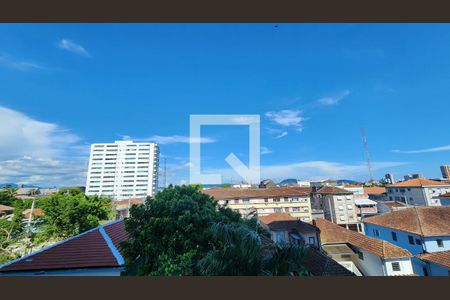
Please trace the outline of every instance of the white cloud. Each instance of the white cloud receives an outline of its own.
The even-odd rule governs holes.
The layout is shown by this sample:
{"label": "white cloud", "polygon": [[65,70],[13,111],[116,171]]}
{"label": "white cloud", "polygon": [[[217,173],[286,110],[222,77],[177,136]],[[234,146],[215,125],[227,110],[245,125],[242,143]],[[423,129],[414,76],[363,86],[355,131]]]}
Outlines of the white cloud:
{"label": "white cloud", "polygon": [[86,56],[86,57],[90,56],[90,55],[84,47],[76,43],[69,39],[63,39],[58,42],[58,47],[60,48],[68,51],[81,56]]}
{"label": "white cloud", "polygon": [[129,136],[125,135],[121,137],[126,140],[141,141],[149,141],[154,142],[159,144],[163,144],[186,143],[186,144],[193,143],[215,143],[216,141],[215,139],[207,137],[194,138],[190,138],[189,136],[174,135],[168,136],[164,136],[156,135],[146,138],[133,138]]}
{"label": "white cloud", "polygon": [[283,131],[283,132],[276,136],[275,138],[278,139],[286,136],[289,134],[285,131]]}
{"label": "white cloud", "polygon": [[43,67],[37,63],[29,60],[18,60],[11,57],[5,54],[0,54],[0,64],[5,66],[9,68],[15,69],[21,71],[28,71],[40,69],[43,69]]}
{"label": "white cloud", "polygon": [[[80,138],[67,130],[62,128],[57,124],[38,121],[24,114],[5,107],[0,106],[0,182],[33,183],[47,186],[52,185],[84,184],[84,179],[81,173],[85,172],[87,167],[87,160],[86,156],[81,158],[73,155],[82,155],[86,153],[88,146],[83,144],[79,144]],[[63,158],[72,155],[71,159]]]}
{"label": "white cloud", "polygon": [[450,145],[446,145],[444,146],[434,147],[430,148],[414,150],[392,150],[391,152],[395,153],[408,154],[409,154],[428,153],[433,152],[450,151]]}
{"label": "white cloud", "polygon": [[0,161],[0,182],[5,183],[30,184],[34,184],[46,187],[55,186],[85,185],[87,165],[88,165],[87,158],[83,161],[77,160],[62,160],[47,158],[40,158],[25,156],[19,158]]}
{"label": "white cloud", "polygon": [[68,145],[73,145],[80,140],[80,138],[66,130],[55,124],[38,121],[29,117],[22,113],[0,106],[0,118],[1,122],[0,129],[0,159],[9,159],[17,157],[26,156],[48,158],[53,157],[61,153]]}
{"label": "white cloud", "polygon": [[301,117],[302,111],[300,110],[282,110],[280,111],[268,112],[264,115],[270,120],[278,125],[285,127],[290,127],[294,128],[298,131],[302,131],[302,124],[305,119],[302,115]]}
{"label": "white cloud", "polygon": [[341,100],[350,94],[350,92],[349,90],[345,90],[343,91],[337,95],[329,97],[325,97],[318,100],[318,102],[320,105],[327,106],[334,105],[338,104]]}
{"label": "white cloud", "polygon": [[273,152],[268,148],[263,146],[261,148],[261,155],[269,154]]}

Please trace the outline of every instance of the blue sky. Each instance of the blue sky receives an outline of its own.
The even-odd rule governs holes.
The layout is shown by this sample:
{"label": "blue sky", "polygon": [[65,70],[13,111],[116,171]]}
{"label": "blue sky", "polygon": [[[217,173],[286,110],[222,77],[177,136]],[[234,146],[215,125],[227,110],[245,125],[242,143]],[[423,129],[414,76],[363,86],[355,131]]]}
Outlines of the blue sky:
{"label": "blue sky", "polygon": [[[450,109],[450,24],[277,24],[165,24],[0,24],[0,178],[0,182],[32,183],[46,186],[55,185],[84,184],[89,144],[124,139],[152,140],[161,143],[161,154],[167,158],[168,182],[177,183],[189,181],[189,115],[194,114],[257,114],[261,116],[262,176],[280,180],[293,177],[303,179],[342,178],[361,180],[368,179],[360,133],[361,127],[365,127],[375,176],[380,179],[387,171],[399,178],[408,173],[421,173],[428,177],[440,177],[439,166],[450,162],[450,140],[448,117]],[[240,179],[223,159],[232,151],[245,163],[248,158],[248,130],[244,127],[213,126],[202,129],[202,168],[207,172],[222,172],[226,181]]]}

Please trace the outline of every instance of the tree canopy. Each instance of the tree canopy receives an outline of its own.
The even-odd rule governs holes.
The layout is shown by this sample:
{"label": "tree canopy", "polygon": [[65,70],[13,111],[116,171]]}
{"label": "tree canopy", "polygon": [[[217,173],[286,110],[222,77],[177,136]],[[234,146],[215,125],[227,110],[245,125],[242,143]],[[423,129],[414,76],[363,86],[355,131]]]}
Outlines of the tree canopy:
{"label": "tree canopy", "polygon": [[244,219],[236,212],[218,205],[217,201],[202,192],[198,186],[171,186],[152,198],[148,198],[144,205],[131,207],[131,217],[125,220],[125,225],[130,238],[121,245],[124,254],[126,266],[125,275],[297,275],[302,274],[302,267],[292,262],[302,255],[302,250],[291,246],[281,247],[276,245],[269,251],[263,251],[260,235],[255,231],[264,232],[254,220],[249,221]]}
{"label": "tree canopy", "polygon": [[102,220],[109,220],[112,216],[112,203],[110,198],[95,196],[87,196],[78,189],[64,189],[49,197],[39,199],[37,206],[43,209],[45,215],[43,216],[44,224],[42,229],[42,233],[47,236],[62,237],[69,237],[83,232],[98,226]]}

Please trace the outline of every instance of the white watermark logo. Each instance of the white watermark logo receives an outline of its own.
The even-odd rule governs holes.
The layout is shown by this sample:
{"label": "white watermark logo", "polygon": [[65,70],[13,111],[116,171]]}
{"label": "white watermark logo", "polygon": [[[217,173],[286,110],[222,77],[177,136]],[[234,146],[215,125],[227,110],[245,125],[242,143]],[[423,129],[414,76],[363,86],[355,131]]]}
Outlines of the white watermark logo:
{"label": "white watermark logo", "polygon": [[222,184],[222,174],[201,174],[201,143],[195,141],[201,141],[201,126],[227,125],[234,126],[238,125],[249,127],[249,166],[247,167],[234,153],[230,153],[225,159],[235,172],[248,182],[257,183],[260,181],[260,115],[190,115],[190,122],[190,183],[215,184]]}

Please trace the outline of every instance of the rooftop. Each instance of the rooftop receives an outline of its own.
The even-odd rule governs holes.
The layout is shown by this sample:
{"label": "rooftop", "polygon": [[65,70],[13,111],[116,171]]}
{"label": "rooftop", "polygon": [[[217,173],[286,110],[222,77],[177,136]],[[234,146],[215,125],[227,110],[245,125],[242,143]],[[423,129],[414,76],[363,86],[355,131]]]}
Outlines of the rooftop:
{"label": "rooftop", "polygon": [[302,259],[302,265],[314,276],[357,276],[351,272],[327,255],[313,247],[309,247],[308,250]]}
{"label": "rooftop", "polygon": [[129,198],[131,199],[126,199],[119,201],[117,201],[115,202],[116,210],[121,210],[128,209],[128,206],[136,205],[140,205],[143,204],[144,201],[142,199],[138,198]]}
{"label": "rooftop", "polygon": [[386,193],[386,188],[382,187],[364,187],[364,190],[365,194],[372,195],[380,195],[384,193]]}
{"label": "rooftop", "polygon": [[377,205],[377,202],[369,199],[363,198],[355,198],[355,205]]}
{"label": "rooftop", "polygon": [[282,197],[303,196],[307,196],[311,193],[311,188],[307,187],[300,187],[286,186],[284,187],[262,188],[258,189],[252,188],[248,189],[232,188],[214,188],[203,190],[203,193],[213,197],[217,200],[233,199],[252,198],[265,198]]}
{"label": "rooftop", "polygon": [[266,216],[262,216],[258,217],[259,221],[267,225],[275,221],[279,221],[296,220],[296,218],[287,213],[273,213]]}
{"label": "rooftop", "polygon": [[286,220],[282,221],[274,221],[270,223],[267,225],[270,231],[297,231],[303,233],[314,233],[319,232],[319,229],[315,226],[311,224],[298,220]]}
{"label": "rooftop", "polygon": [[320,188],[315,192],[313,193],[320,194],[339,195],[350,195],[354,194],[350,191],[343,189],[331,186],[324,186]]}
{"label": "rooftop", "polygon": [[15,209],[12,207],[0,204],[0,212],[5,212],[12,211]]}
{"label": "rooftop", "polygon": [[443,236],[450,235],[450,206],[426,207],[420,207],[416,206],[416,207],[407,208],[376,216],[369,217],[365,219],[365,223],[391,228],[419,235],[424,236]]}
{"label": "rooftop", "polygon": [[56,270],[64,270],[86,268],[121,267],[124,264],[122,256],[118,250],[120,242],[126,240],[127,236],[124,226],[123,218],[103,225],[35,252],[0,266],[0,273],[5,272],[41,271]]}
{"label": "rooftop", "polygon": [[409,257],[411,256],[410,252],[402,248],[383,240],[372,238],[364,235],[360,233],[348,230],[325,219],[316,219],[316,226],[321,230],[321,240],[323,244],[336,244],[340,243],[345,244],[349,244],[365,250],[383,258],[398,258]]}
{"label": "rooftop", "polygon": [[438,264],[447,268],[450,268],[450,250],[446,250],[448,251],[443,251],[431,253],[420,254],[415,256],[424,261],[433,263]]}
{"label": "rooftop", "polygon": [[437,181],[421,178],[416,178],[393,184],[386,186],[389,187],[415,187],[434,186],[442,186],[440,185],[450,186],[450,182],[443,182]]}

